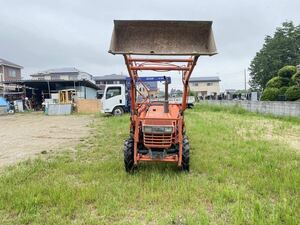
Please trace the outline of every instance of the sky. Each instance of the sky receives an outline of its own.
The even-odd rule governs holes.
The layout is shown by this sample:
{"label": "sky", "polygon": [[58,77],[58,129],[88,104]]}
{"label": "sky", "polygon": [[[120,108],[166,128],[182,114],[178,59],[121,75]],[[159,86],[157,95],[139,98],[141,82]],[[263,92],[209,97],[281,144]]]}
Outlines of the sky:
{"label": "sky", "polygon": [[[49,69],[65,67],[75,67],[96,76],[111,74],[128,74],[122,56],[109,54],[108,52],[114,19],[136,20],[212,20],[214,33],[218,54],[211,57],[200,57],[197,65],[192,76],[219,76],[221,80],[221,89],[244,89],[244,69],[248,68],[257,51],[261,49],[266,35],[272,35],[277,27],[286,21],[292,21],[296,24],[300,24],[300,0],[216,0],[187,0],[183,1],[173,0],[128,0],[124,1],[76,0],[0,0],[0,57],[23,66],[22,76],[30,79],[30,74]],[[179,81],[179,75],[174,74],[174,88]]]}

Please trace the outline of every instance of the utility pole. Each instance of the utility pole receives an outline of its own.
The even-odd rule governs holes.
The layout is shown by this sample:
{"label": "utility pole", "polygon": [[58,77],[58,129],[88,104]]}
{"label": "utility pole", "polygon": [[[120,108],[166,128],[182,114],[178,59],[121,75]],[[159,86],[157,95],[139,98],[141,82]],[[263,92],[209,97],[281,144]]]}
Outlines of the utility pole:
{"label": "utility pole", "polygon": [[246,76],[246,69],[244,69],[244,83],[245,91],[247,91],[247,84],[246,81],[247,83],[246,79],[247,81]]}

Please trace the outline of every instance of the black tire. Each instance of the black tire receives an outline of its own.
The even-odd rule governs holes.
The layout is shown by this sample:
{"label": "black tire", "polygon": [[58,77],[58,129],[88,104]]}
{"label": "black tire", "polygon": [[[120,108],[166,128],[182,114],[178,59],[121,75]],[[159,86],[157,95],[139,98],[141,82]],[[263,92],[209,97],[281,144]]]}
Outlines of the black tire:
{"label": "black tire", "polygon": [[181,167],[182,171],[189,172],[189,165],[190,153],[190,149],[189,142],[187,136],[184,136],[183,141],[182,158],[182,165]]}
{"label": "black tire", "polygon": [[194,107],[194,104],[188,104],[188,108],[191,109]]}
{"label": "black tire", "polygon": [[115,116],[120,116],[124,114],[124,110],[123,107],[119,106],[118,106],[114,108],[112,114]]}
{"label": "black tire", "polygon": [[132,138],[130,138],[126,140],[124,144],[124,163],[126,172],[133,172],[134,168],[135,168],[134,163],[134,142]]}

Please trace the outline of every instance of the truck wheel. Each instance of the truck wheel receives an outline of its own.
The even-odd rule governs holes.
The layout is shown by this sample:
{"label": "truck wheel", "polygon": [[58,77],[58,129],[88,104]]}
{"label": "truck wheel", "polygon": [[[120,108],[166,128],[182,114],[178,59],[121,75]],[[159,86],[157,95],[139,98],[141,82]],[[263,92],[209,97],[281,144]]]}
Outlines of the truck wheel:
{"label": "truck wheel", "polygon": [[134,168],[134,142],[132,138],[130,138],[126,140],[124,144],[124,160],[125,168],[126,172],[133,172]]}
{"label": "truck wheel", "polygon": [[189,142],[187,136],[184,136],[183,140],[183,144],[182,159],[182,168],[181,166],[182,171],[190,172],[189,171],[189,163],[190,153],[190,149]]}
{"label": "truck wheel", "polygon": [[124,114],[124,109],[121,107],[115,107],[112,113],[113,113],[114,116],[120,116]]}

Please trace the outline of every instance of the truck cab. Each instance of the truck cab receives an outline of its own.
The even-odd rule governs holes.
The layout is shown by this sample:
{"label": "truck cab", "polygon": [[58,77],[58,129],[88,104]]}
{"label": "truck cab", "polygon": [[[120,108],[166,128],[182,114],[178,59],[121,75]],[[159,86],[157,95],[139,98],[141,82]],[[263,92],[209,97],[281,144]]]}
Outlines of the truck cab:
{"label": "truck cab", "polygon": [[108,84],[110,85],[106,85],[103,96],[101,100],[102,107],[101,108],[101,112],[103,113],[107,113],[115,115],[120,115],[124,114],[124,112],[128,110],[126,95],[127,96],[125,85],[121,84]]}

